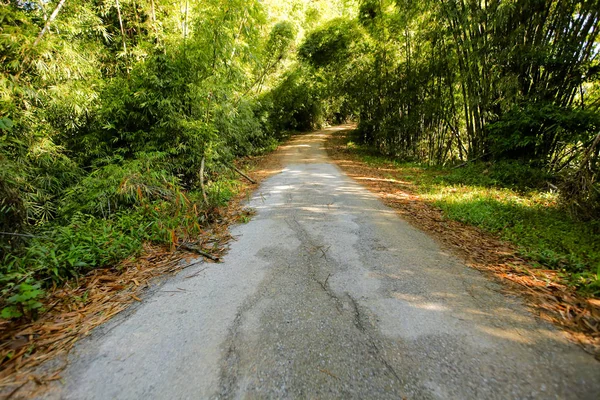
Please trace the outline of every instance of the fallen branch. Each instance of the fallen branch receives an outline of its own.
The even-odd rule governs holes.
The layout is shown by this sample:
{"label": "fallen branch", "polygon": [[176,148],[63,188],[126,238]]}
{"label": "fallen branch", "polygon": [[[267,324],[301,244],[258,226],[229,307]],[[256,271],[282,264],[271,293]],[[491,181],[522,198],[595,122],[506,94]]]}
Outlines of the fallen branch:
{"label": "fallen branch", "polygon": [[196,253],[203,256],[216,262],[220,261],[219,257],[214,256],[202,250],[195,246],[189,244],[183,243],[179,245],[179,247]]}
{"label": "fallen branch", "polygon": [[204,271],[209,268],[208,266],[200,270],[195,273],[185,277],[186,279],[195,277],[197,276]]}
{"label": "fallen branch", "polygon": [[253,184],[256,184],[256,181],[251,178],[243,172],[233,165],[229,165],[229,167],[239,174],[245,178]]}
{"label": "fallen branch", "polygon": [[5,397],[5,400],[9,400],[11,398],[21,389],[29,382],[29,380],[25,380],[18,386],[7,395],[7,397]]}

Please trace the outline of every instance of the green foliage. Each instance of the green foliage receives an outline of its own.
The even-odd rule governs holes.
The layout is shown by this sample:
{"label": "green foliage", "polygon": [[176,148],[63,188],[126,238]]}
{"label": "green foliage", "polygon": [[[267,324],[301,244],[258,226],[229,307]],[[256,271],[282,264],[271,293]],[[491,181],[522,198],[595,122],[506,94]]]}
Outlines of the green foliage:
{"label": "green foliage", "polygon": [[290,21],[282,21],[274,25],[269,35],[269,38],[265,46],[265,52],[268,56],[267,71],[275,67],[278,61],[280,61],[286,57],[286,53],[291,49],[297,34],[295,27]]}
{"label": "green foliage", "polygon": [[549,163],[556,150],[553,136],[545,133],[549,128],[560,136],[561,140],[570,143],[579,143],[589,140],[600,127],[600,114],[594,110],[569,109],[557,106],[551,103],[540,104],[534,103],[527,103],[520,107],[516,105],[506,112],[499,121],[489,124],[487,128],[490,136],[490,148],[495,157],[500,158],[518,159],[528,161],[538,161],[543,165]]}
{"label": "green foliage", "polygon": [[9,130],[14,126],[13,122],[8,118],[4,117],[5,118],[0,118],[0,130],[8,131]]}
{"label": "green foliage", "polygon": [[[67,1],[52,21],[47,19],[60,1],[51,0],[38,7],[36,3],[10,2],[0,8],[0,229],[0,280],[3,285],[0,302],[4,318],[35,317],[36,302],[50,282],[62,282],[96,268],[116,265],[122,259],[138,254],[144,241],[170,244],[182,237],[197,235],[212,218],[216,207],[224,205],[238,190],[225,167],[235,158],[258,153],[274,146],[278,138],[266,123],[273,103],[261,101],[278,84],[293,51],[299,26],[289,21],[270,21],[263,1],[207,0],[184,7],[166,0],[105,2]],[[204,158],[208,205],[199,192],[200,166]],[[50,28],[41,33],[46,22]]]}
{"label": "green foliage", "polygon": [[[194,236],[238,190],[225,167],[235,159],[271,148],[289,130],[309,130],[327,123],[359,119],[359,141],[398,159],[441,165],[477,158],[482,161],[445,175],[439,185],[466,183],[494,191],[506,186],[524,192],[551,182],[561,188],[564,204],[593,220],[600,211],[598,117],[598,1],[519,0],[486,3],[449,1],[313,1],[205,0],[185,6],[165,0],[104,2],[68,1],[52,21],[47,18],[60,1],[50,0],[43,4],[11,1],[0,7],[0,231],[0,280],[3,284],[0,302],[5,317],[33,317],[44,287],[138,254],[144,241],[169,244],[181,236]],[[457,218],[470,218],[487,229],[517,232],[516,228],[500,228],[511,213],[525,220],[531,215],[506,201],[499,205],[484,197],[452,206]],[[523,243],[535,257],[560,260],[553,264],[589,279],[590,259],[566,257],[572,246],[561,248],[540,232],[541,245]],[[202,159],[209,204],[198,194]]]}
{"label": "green foliage", "polygon": [[107,164],[98,168],[71,187],[65,192],[60,209],[61,217],[68,218],[77,213],[81,213],[98,217],[108,217],[113,214],[124,211],[148,201],[162,200],[173,201],[180,190],[180,185],[177,179],[166,171],[165,155],[161,153],[138,153],[135,159],[124,161],[118,157],[101,161]]}
{"label": "green foliage", "polygon": [[39,300],[45,295],[44,291],[40,289],[41,284],[39,283],[32,284],[26,283],[22,283],[17,286],[15,294],[9,297],[6,301],[6,307],[3,308],[0,313],[0,317],[6,319],[17,318],[27,314],[31,316],[37,312],[38,310],[42,308],[42,304]]}
{"label": "green foliage", "polygon": [[282,133],[288,131],[305,131],[320,127],[324,121],[324,114],[320,94],[320,86],[318,81],[304,69],[300,67],[289,71],[283,78],[280,84],[261,99],[262,108],[258,111],[261,115],[268,131],[273,132],[276,136],[281,137]]}
{"label": "green foliage", "polygon": [[[335,19],[308,34],[299,49],[299,58],[303,63],[317,69],[326,84],[321,96],[323,102],[341,99],[347,114],[358,117],[359,143],[371,145],[381,153],[402,160],[424,162],[430,165],[444,165],[475,159],[499,161],[514,160],[551,174],[563,193],[564,201],[580,212],[586,208],[598,210],[597,178],[600,173],[600,146],[595,140],[599,124],[598,79],[599,1],[520,0],[487,2],[363,0],[359,2],[358,14],[354,19],[344,18]],[[588,218],[597,218],[599,213],[585,213]]]}
{"label": "green foliage", "polygon": [[332,20],[319,29],[312,32],[304,41],[298,51],[299,58],[309,63],[314,67],[319,68],[323,68],[327,67],[336,68],[338,63],[346,63],[348,58],[353,57],[353,44],[361,41],[363,33],[360,30],[355,22],[340,18]]}
{"label": "green foliage", "polygon": [[559,271],[567,283],[571,284],[584,294],[596,296],[600,295],[600,249],[598,245],[600,238],[600,225],[597,220],[583,221],[568,214],[559,201],[557,193],[541,192],[534,187],[544,179],[536,177],[536,169],[516,162],[504,162],[496,164],[482,163],[467,166],[459,169],[438,167],[429,167],[412,163],[401,163],[389,158],[374,154],[363,147],[354,145],[347,147],[360,155],[364,161],[372,165],[389,167],[391,161],[395,170],[391,178],[413,183],[412,187],[426,200],[441,208],[446,218],[463,222],[493,233],[517,246],[521,255],[540,267]]}
{"label": "green foliage", "polygon": [[509,188],[518,191],[525,191],[534,189],[538,189],[542,190],[548,187],[548,183],[553,180],[552,175],[540,168],[524,162],[512,160],[503,160],[495,162],[475,162],[454,170],[451,174],[439,176],[441,181],[450,184],[465,184],[473,186]]}
{"label": "green foliage", "polygon": [[448,218],[464,222],[498,234],[504,239],[517,245],[523,256],[540,264],[541,268],[549,268],[563,272],[568,281],[584,292],[595,295],[600,294],[600,278],[596,267],[600,264],[600,254],[597,244],[600,235],[599,226],[593,223],[586,223],[568,217],[564,211],[554,205],[540,204],[525,197],[518,197],[510,193],[487,191],[473,189],[467,194],[465,189],[461,189],[459,194],[434,194],[435,204],[440,207]]}

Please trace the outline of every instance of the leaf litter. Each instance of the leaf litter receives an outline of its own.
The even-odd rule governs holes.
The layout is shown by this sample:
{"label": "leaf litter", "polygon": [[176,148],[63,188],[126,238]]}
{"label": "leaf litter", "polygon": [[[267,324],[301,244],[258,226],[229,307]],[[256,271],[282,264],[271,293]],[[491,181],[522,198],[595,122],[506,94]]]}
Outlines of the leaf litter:
{"label": "leaf litter", "polygon": [[394,209],[410,223],[440,240],[442,244],[465,261],[467,265],[491,276],[503,284],[504,292],[521,296],[534,314],[562,328],[569,338],[600,361],[600,299],[586,298],[562,282],[559,273],[553,270],[536,268],[526,260],[517,256],[517,248],[478,228],[445,218],[442,211],[416,194],[410,184],[401,180],[389,179],[390,173],[398,169],[391,164],[384,166],[371,166],[361,161],[360,157],[346,147],[343,140],[347,131],[339,131],[329,137],[325,145],[328,155],[345,173],[379,196],[386,205]]}
{"label": "leaf litter", "polygon": [[[254,212],[243,205],[262,180],[281,170],[281,157],[275,152],[264,156],[248,157],[243,160],[244,166],[250,169],[257,183],[251,184],[240,179],[241,188],[237,196],[226,206],[215,210],[216,218],[214,223],[199,237],[194,240],[178,240],[176,246],[165,246],[145,243],[141,256],[124,260],[117,266],[93,270],[79,278],[51,288],[43,301],[45,312],[33,321],[22,319],[10,321],[0,319],[0,399],[18,398],[32,398],[48,387],[48,383],[62,379],[61,373],[68,365],[67,357],[69,352],[78,341],[91,333],[94,328],[108,321],[134,303],[143,302],[143,293],[158,277],[176,274],[182,270],[200,263],[197,259],[200,253],[205,263],[219,261],[227,250],[228,243],[235,239],[229,233],[229,227],[233,224],[247,219]],[[205,268],[185,278],[197,277]]]}

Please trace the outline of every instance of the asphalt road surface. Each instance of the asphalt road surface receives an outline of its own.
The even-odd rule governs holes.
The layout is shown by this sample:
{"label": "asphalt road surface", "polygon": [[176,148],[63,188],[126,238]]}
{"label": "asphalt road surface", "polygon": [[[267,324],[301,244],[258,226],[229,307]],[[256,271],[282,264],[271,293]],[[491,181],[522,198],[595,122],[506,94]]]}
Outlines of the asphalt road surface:
{"label": "asphalt road surface", "polygon": [[[221,264],[205,264],[191,267],[153,291],[136,309],[99,328],[73,350],[61,388],[45,397],[72,399],[138,399],[273,398],[350,399],[600,399],[600,364],[551,326],[535,319],[516,298],[500,294],[500,287],[443,250],[435,240],[408,224],[329,161],[321,144],[331,129],[298,137],[283,148],[285,170],[264,181],[249,203],[258,213],[249,223],[235,227],[232,232],[237,238]],[[203,269],[195,278],[185,277]]]}

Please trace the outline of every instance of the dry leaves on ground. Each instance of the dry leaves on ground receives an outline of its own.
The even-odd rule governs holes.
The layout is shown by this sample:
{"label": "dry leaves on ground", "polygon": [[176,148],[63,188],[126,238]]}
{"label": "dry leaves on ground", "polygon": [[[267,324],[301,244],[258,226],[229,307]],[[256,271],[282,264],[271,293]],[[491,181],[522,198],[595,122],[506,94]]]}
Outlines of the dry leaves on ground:
{"label": "dry leaves on ground", "polygon": [[140,301],[139,294],[142,288],[147,286],[151,278],[170,272],[174,272],[184,267],[179,262],[184,258],[184,253],[172,252],[158,246],[145,245],[144,256],[123,262],[118,268],[107,268],[94,270],[78,280],[70,282],[61,287],[57,287],[50,291],[46,299],[46,312],[34,322],[16,321],[0,321],[0,355],[2,359],[0,377],[0,388],[17,388],[31,381],[40,384],[60,378],[60,368],[41,375],[33,373],[35,368],[45,362],[70,349],[76,341],[90,332],[92,328],[105,322],[123,310],[135,301]]}
{"label": "dry leaves on ground", "polygon": [[250,169],[257,184],[242,181],[240,193],[224,209],[216,210],[217,220],[198,238],[193,241],[181,241],[176,248],[146,244],[140,257],[126,260],[116,267],[97,269],[76,280],[50,290],[45,300],[45,313],[33,322],[22,320],[14,321],[0,320],[0,397],[11,398],[26,398],[34,396],[46,387],[46,383],[61,379],[61,372],[67,366],[65,357],[58,366],[46,362],[67,354],[77,341],[91,333],[92,329],[104,323],[134,303],[143,301],[143,289],[150,286],[154,278],[178,272],[198,262],[193,260],[198,252],[216,260],[223,255],[231,238],[228,229],[230,225],[239,221],[242,216],[247,216],[252,213],[244,207],[244,202],[260,181],[282,169],[279,156],[273,153],[266,156],[248,158],[242,163]]}
{"label": "dry leaves on ground", "polygon": [[464,260],[469,266],[490,274],[503,283],[506,291],[522,296],[535,314],[561,327],[577,343],[600,360],[600,300],[584,298],[569,287],[562,283],[556,271],[534,268],[525,260],[518,257],[516,248],[475,227],[445,218],[441,210],[418,196],[410,184],[399,179],[389,179],[390,172],[396,168],[392,165],[376,167],[368,165],[360,160],[359,156],[348,150],[344,143],[344,132],[339,132],[329,138],[326,146],[329,156],[350,176],[379,196],[385,204],[393,208],[413,225],[431,234]]}

